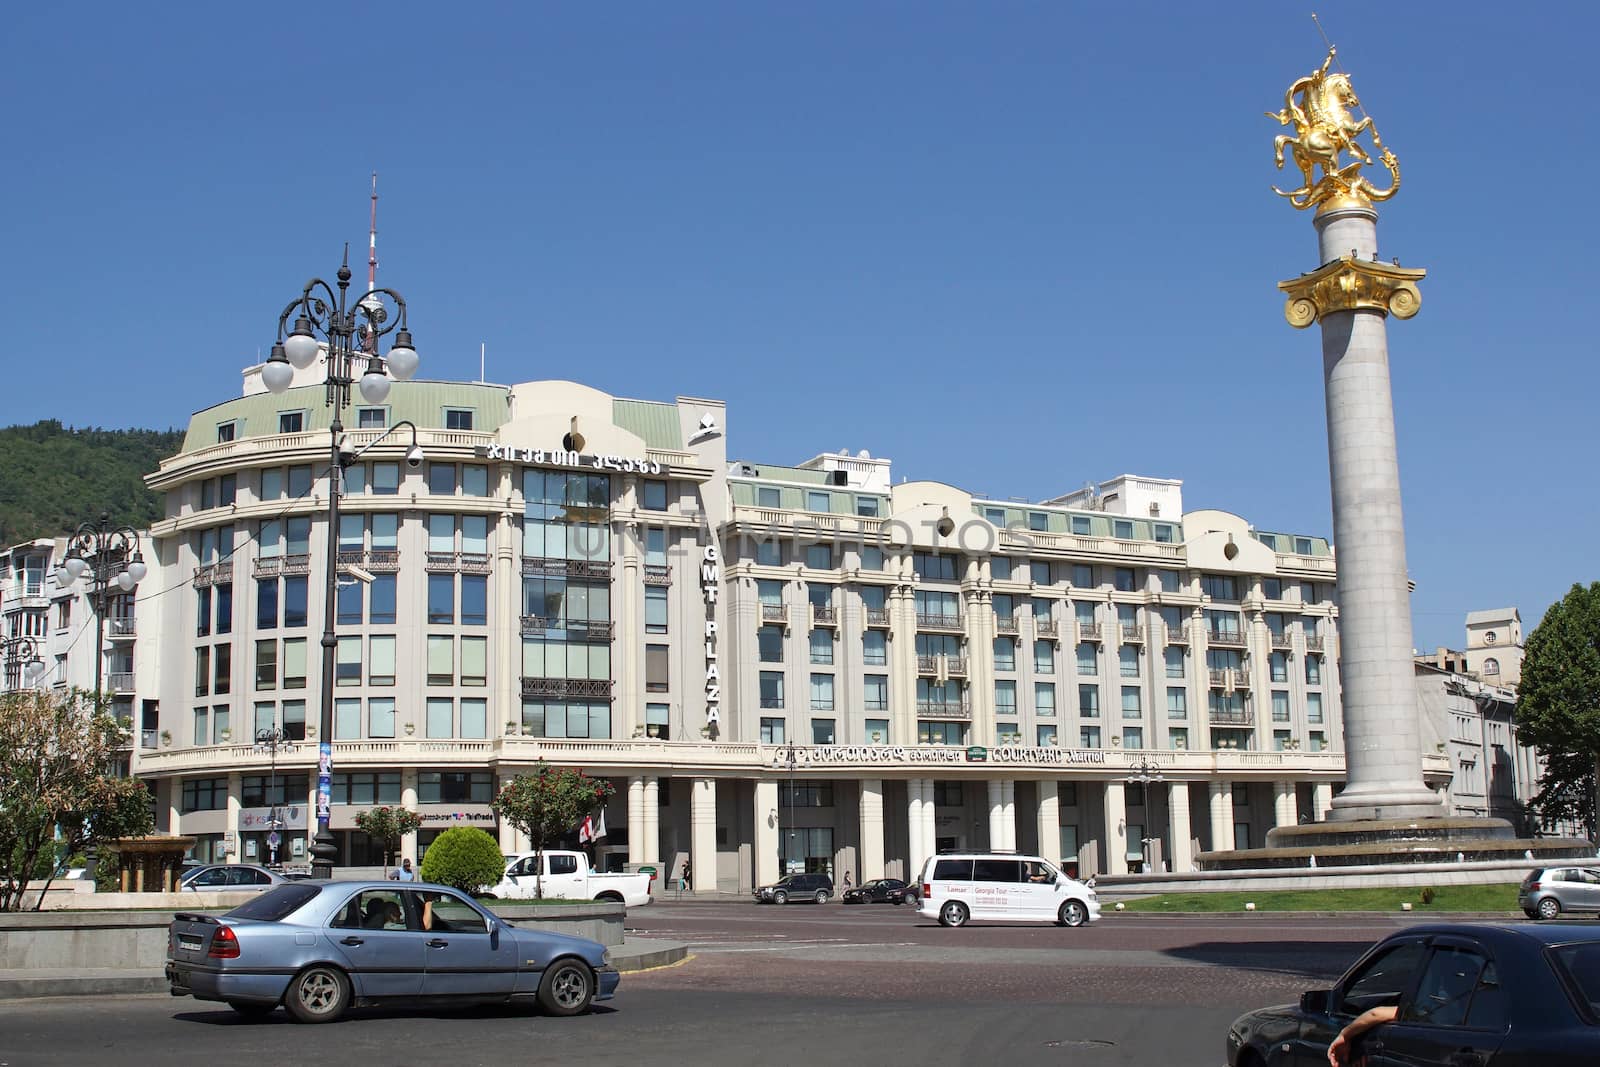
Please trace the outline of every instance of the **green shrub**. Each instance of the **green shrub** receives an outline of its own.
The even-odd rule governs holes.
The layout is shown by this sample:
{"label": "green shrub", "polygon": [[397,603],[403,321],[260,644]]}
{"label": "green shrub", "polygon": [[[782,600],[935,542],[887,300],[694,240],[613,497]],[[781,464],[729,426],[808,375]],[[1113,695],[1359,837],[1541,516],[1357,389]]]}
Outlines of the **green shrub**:
{"label": "green shrub", "polygon": [[1436,897],[1436,890],[1432,887],[1423,887],[1419,893],[1420,900],[1423,905],[1431,905]]}
{"label": "green shrub", "polygon": [[456,827],[445,831],[426,849],[420,871],[422,881],[450,886],[474,895],[499,882],[505,871],[505,861],[496,841],[490,834],[476,827]]}

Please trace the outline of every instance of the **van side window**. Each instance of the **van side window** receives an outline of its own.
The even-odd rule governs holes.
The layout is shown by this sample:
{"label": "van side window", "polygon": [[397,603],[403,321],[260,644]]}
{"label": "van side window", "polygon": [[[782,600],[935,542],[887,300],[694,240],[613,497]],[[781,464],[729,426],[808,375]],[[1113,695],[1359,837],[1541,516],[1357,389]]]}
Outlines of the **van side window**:
{"label": "van side window", "polygon": [[970,881],[973,877],[973,860],[964,860],[942,859],[935,864],[932,880],[939,881]]}
{"label": "van side window", "polygon": [[1021,874],[1021,864],[1018,860],[979,859],[974,862],[973,880],[979,882],[994,882],[1015,883],[1023,881]]}

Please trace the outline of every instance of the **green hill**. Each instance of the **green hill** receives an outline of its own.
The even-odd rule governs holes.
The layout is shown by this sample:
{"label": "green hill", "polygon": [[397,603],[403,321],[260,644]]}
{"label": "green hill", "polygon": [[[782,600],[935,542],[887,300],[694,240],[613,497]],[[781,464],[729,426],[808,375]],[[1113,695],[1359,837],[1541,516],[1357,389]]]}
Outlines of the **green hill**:
{"label": "green hill", "polygon": [[0,548],[35,538],[70,534],[80,522],[97,520],[100,512],[109,512],[113,522],[142,528],[164,515],[159,495],[145,488],[143,476],[156,470],[161,460],[178,452],[184,436],[182,431],[80,429],[65,427],[57,420],[47,420],[28,426],[0,428]]}

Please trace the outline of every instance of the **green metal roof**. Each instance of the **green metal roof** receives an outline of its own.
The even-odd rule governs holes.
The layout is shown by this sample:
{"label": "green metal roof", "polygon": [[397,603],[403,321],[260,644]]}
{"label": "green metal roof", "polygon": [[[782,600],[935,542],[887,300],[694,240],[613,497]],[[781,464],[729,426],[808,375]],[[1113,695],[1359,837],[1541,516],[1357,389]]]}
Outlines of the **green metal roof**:
{"label": "green metal roof", "polygon": [[683,448],[678,409],[675,404],[635,400],[613,399],[613,420],[616,425],[641,437],[648,447],[677,450]]}
{"label": "green metal roof", "polygon": [[[408,419],[422,429],[445,429],[445,409],[473,411],[472,429],[481,432],[495,432],[507,418],[509,391],[505,386],[475,383],[414,381],[394,383],[384,405],[366,405],[356,395],[342,420],[348,429],[357,426],[355,408],[375,407],[387,408],[389,426]],[[230,422],[236,423],[235,439],[279,434],[279,414],[301,411],[303,431],[325,429],[331,424],[331,412],[326,403],[324,385],[294,387],[282,394],[261,393],[234,399],[201,411],[192,416],[181,451],[190,452],[217,444],[217,426]]]}

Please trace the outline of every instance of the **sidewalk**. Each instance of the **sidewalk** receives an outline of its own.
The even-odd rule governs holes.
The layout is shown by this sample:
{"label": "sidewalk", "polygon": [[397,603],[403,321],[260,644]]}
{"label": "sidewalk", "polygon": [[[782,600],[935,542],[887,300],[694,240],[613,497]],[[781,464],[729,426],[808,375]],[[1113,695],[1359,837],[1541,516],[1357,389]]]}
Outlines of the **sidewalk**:
{"label": "sidewalk", "polygon": [[[0,999],[13,999],[70,996],[121,996],[169,992],[162,971],[137,970],[118,968],[84,968],[80,969],[0,969]],[[630,938],[623,945],[610,948],[613,964],[624,974],[672,964],[687,958],[689,949],[684,944],[660,939]]]}

